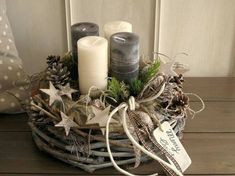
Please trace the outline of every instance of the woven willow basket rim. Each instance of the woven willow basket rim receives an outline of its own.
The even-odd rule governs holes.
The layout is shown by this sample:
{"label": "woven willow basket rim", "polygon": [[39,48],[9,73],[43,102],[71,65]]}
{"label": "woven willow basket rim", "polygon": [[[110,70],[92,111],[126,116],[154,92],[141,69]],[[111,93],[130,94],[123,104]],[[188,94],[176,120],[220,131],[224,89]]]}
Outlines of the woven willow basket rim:
{"label": "woven willow basket rim", "polygon": [[[90,140],[89,148],[85,148],[81,146],[76,148],[71,142],[68,135],[67,137],[64,132],[61,128],[55,127],[51,125],[47,125],[45,128],[41,126],[32,121],[32,116],[28,123],[32,131],[32,136],[34,141],[36,145],[41,151],[45,152],[54,157],[64,162],[90,173],[96,170],[114,166],[110,160],[106,147],[105,139],[101,134],[95,135],[89,135],[89,131],[88,133],[87,130],[76,130],[72,129],[72,133],[75,134],[75,138],[82,140],[76,142],[86,142]],[[125,134],[111,133],[110,136],[110,143],[113,155],[118,165],[129,165],[133,166],[136,161],[135,154],[132,145],[130,141]],[[141,163],[146,162],[152,160],[147,155],[143,154],[140,159]],[[160,153],[159,149],[156,154]]]}

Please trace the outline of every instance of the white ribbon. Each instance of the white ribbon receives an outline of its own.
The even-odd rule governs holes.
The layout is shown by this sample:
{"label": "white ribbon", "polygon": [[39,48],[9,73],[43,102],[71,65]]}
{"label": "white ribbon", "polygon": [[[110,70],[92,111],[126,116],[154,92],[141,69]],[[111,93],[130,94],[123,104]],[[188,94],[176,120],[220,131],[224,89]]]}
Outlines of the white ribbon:
{"label": "white ribbon", "polygon": [[[124,130],[126,134],[132,143],[139,149],[144,153],[150,157],[157,161],[168,168],[174,172],[179,176],[183,176],[183,175],[174,165],[170,164],[162,159],[156,155],[155,155],[147,150],[136,141],[132,136],[128,128],[126,118],[126,113],[128,108],[130,108],[130,110],[134,110],[135,108],[134,106],[135,102],[134,97],[130,97],[129,102],[131,104],[124,103],[120,105],[111,112],[108,119],[106,127],[106,144],[110,159],[113,164],[114,167],[120,172],[126,175],[131,176],[137,176],[119,167],[116,163],[112,155],[111,148],[110,150],[109,135],[109,125],[114,114],[121,109],[123,109],[124,107],[123,116],[122,114],[123,120],[122,118]],[[159,174],[157,173],[154,173],[149,176],[154,176]]]}
{"label": "white ribbon", "polygon": [[[112,155],[111,148],[110,150],[109,135],[109,126],[112,118],[115,113],[124,108],[123,114],[122,117],[123,127],[126,134],[130,140],[133,144],[134,145],[144,153],[153,159],[157,161],[165,167],[169,169],[179,176],[183,176],[183,174],[173,165],[163,160],[159,157],[156,155],[155,155],[147,150],[136,141],[132,136],[128,128],[127,122],[126,119],[126,113],[128,108],[132,111],[134,111],[138,102],[136,102],[135,103],[135,98],[132,96],[131,96],[128,101],[129,105],[126,103],[122,103],[111,112],[108,118],[106,126],[106,142],[107,150],[109,154],[110,159],[114,167],[120,172],[126,175],[131,176],[137,176],[119,167],[115,161]],[[144,99],[144,100],[139,101],[140,104],[141,103],[153,100],[160,96],[163,91],[164,91],[165,85],[166,84],[163,84],[159,92],[153,97]],[[155,173],[148,176],[154,176],[159,174],[157,173]]]}

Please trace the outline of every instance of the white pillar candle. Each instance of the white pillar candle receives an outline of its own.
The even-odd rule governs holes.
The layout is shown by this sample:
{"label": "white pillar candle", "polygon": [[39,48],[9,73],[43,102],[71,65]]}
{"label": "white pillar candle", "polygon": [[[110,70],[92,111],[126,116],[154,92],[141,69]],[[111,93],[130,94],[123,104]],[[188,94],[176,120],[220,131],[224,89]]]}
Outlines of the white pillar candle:
{"label": "white pillar candle", "polygon": [[112,22],[106,23],[104,26],[104,28],[105,38],[109,40],[112,35],[119,32],[132,32],[132,24],[128,23],[130,22],[120,21],[114,21]]}
{"label": "white pillar candle", "polygon": [[90,36],[79,39],[77,43],[78,53],[79,62],[78,66],[79,76],[79,86],[81,94],[87,94],[91,86],[94,86],[98,88],[103,90],[106,89],[107,85],[108,69],[108,43],[106,39],[102,37],[94,36]]}

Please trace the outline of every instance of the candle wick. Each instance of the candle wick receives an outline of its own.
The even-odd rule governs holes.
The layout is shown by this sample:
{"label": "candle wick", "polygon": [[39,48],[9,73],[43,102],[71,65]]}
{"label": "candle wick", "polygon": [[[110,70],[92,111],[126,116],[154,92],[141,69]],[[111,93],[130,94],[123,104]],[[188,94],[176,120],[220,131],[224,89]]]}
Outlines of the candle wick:
{"label": "candle wick", "polygon": [[126,41],[126,39],[121,37],[116,36],[113,38],[120,40],[124,42]]}

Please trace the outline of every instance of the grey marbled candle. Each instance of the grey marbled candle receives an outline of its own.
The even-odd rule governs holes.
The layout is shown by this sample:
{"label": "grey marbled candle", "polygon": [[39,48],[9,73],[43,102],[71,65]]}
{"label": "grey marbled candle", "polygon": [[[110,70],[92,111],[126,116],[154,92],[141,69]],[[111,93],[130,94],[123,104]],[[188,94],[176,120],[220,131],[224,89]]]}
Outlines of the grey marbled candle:
{"label": "grey marbled candle", "polygon": [[78,66],[78,62],[77,45],[77,41],[81,38],[88,36],[99,36],[99,26],[97,24],[88,22],[80,22],[82,23],[77,23],[71,26],[71,32],[72,50],[72,54],[74,63],[72,71],[71,70],[71,75],[74,80],[77,80],[78,78],[78,69],[77,71]]}
{"label": "grey marbled candle", "polygon": [[115,77],[116,78],[120,81],[125,81],[123,82],[129,83],[134,80],[138,78],[139,70],[139,38],[136,34],[128,32],[119,32],[121,33],[116,33],[111,36],[110,41],[110,69],[111,76]]}

